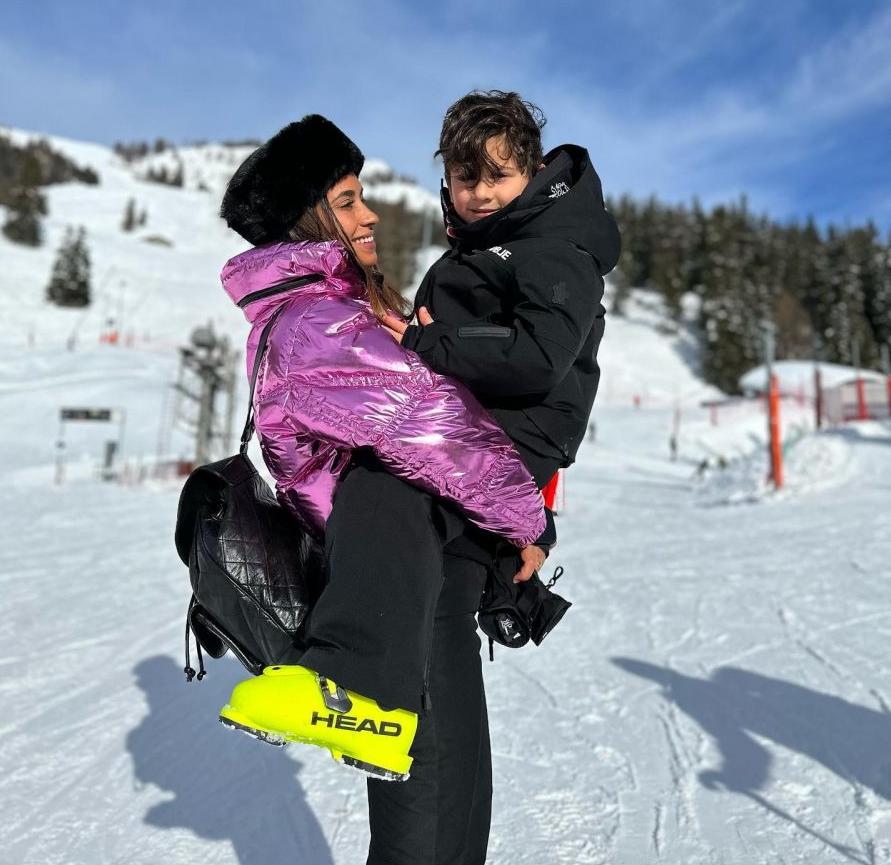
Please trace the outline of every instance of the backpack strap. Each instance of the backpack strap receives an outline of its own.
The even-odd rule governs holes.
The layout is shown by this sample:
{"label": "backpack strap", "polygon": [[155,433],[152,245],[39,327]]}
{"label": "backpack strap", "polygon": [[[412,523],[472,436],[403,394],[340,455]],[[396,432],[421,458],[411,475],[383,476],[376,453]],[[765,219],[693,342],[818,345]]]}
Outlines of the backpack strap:
{"label": "backpack strap", "polygon": [[[285,304],[281,304],[273,314],[261,333],[251,377],[248,411],[241,438],[240,454],[246,456],[249,442],[254,432],[253,399],[257,377],[269,334],[275,321],[283,310]],[[251,293],[238,302],[238,306],[243,308],[253,301],[290,290],[308,284],[322,281],[325,277],[320,273],[311,273],[300,277],[289,279],[264,289]]]}
{"label": "backpack strap", "polygon": [[285,307],[283,303],[273,314],[263,329],[258,345],[251,377],[248,409],[245,423],[241,437],[240,454],[246,455],[249,442],[255,430],[254,417],[253,398],[260,365],[264,354],[269,334],[275,322]]}

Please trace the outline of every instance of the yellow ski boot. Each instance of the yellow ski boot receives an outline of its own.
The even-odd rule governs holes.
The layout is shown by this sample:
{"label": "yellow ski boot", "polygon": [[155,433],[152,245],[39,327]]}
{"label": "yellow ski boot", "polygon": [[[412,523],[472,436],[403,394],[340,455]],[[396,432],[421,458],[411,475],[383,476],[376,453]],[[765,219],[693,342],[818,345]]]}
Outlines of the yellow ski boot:
{"label": "yellow ski boot", "polygon": [[412,759],[408,754],[417,729],[418,715],[402,708],[384,712],[375,701],[339,687],[333,682],[307,668],[297,665],[266,666],[261,675],[239,683],[234,689],[228,704],[221,710],[219,720],[226,726],[243,731],[261,740],[277,745],[292,741],[314,744],[329,749],[335,760],[378,778],[400,781],[408,779]]}

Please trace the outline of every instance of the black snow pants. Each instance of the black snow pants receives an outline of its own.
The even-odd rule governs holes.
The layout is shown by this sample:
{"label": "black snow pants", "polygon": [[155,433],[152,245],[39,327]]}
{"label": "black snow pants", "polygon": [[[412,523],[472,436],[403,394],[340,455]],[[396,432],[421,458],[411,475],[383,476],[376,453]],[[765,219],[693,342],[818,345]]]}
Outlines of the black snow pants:
{"label": "black snow pants", "polygon": [[371,840],[367,865],[485,865],[490,823],[492,788],[490,741],[475,616],[485,580],[485,566],[469,560],[445,556],[445,582],[436,608],[430,670],[430,704],[420,717],[418,730],[411,751],[414,760],[408,782],[396,783],[370,779],[367,783]]}

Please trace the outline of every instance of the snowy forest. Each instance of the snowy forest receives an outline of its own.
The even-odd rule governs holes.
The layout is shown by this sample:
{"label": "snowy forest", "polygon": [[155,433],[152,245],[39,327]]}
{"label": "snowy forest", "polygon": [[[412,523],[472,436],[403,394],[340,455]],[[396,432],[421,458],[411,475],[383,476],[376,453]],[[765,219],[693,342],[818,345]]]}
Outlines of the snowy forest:
{"label": "snowy forest", "polygon": [[729,393],[737,392],[739,376],[763,360],[762,322],[772,322],[776,329],[776,355],[778,359],[813,358],[831,362],[879,367],[883,346],[891,342],[891,237],[882,239],[875,224],[820,230],[811,219],[806,224],[782,223],[751,213],[744,198],[733,204],[716,206],[707,212],[695,201],[691,207],[664,205],[653,197],[643,203],[625,196],[607,204],[622,228],[623,251],[618,274],[615,312],[620,312],[629,287],[645,286],[660,291],[673,314],[681,319],[690,293],[696,298],[694,321],[700,333],[703,374],[707,381]]}

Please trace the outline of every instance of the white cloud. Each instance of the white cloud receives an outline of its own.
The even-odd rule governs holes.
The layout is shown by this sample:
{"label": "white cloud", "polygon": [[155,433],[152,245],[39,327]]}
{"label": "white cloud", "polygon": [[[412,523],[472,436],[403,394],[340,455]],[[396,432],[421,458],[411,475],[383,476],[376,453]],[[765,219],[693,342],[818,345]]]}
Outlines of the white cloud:
{"label": "white cloud", "polygon": [[781,104],[801,118],[815,123],[840,119],[858,111],[891,103],[891,7],[883,10],[861,27],[852,26],[845,29],[835,38],[813,54],[802,58],[794,78],[781,92]]}
{"label": "white cloud", "polygon": [[[382,91],[399,89],[399,97],[389,100],[381,96],[343,114],[369,150],[431,182],[436,173],[428,168],[442,112],[451,100],[472,87],[498,86],[515,89],[542,105],[549,118],[545,141],[550,146],[570,139],[588,145],[608,192],[654,193],[667,198],[688,200],[697,192],[704,202],[732,198],[747,190],[753,209],[785,214],[795,211],[794,181],[799,169],[818,160],[827,135],[817,134],[821,129],[843,134],[843,119],[888,101],[891,78],[891,10],[844,29],[816,51],[804,47],[806,32],[788,42],[802,55],[767,93],[741,70],[734,83],[717,86],[704,80],[698,92],[667,93],[664,101],[652,96],[660,90],[644,85],[690,63],[738,26],[746,4],[736,3],[707,16],[676,51],[640,59],[641,74],[627,81],[603,78],[595,85],[552,73],[554,45],[544,40],[544,28],[532,28],[529,35],[508,45],[495,32],[431,32],[422,18],[392,6],[385,8],[380,31],[381,6],[351,18],[346,33],[365,33],[374,46],[375,78],[383,83]],[[660,27],[650,5],[639,26]],[[785,185],[767,181],[785,167],[789,169]]]}
{"label": "white cloud", "polygon": [[[583,93],[563,86],[563,82],[548,82],[541,98],[551,117],[551,133],[561,132],[560,138],[577,138],[587,143],[604,179],[605,188],[614,193],[627,190],[639,195],[657,194],[664,198],[689,200],[696,191],[704,203],[735,199],[745,191],[754,209],[781,215],[797,211],[793,185],[798,168],[818,163],[827,141],[845,135],[844,119],[891,102],[891,9],[858,26],[845,29],[815,52],[803,55],[785,80],[780,80],[767,96],[757,94],[742,75],[737,85],[702,89],[702,98],[678,104],[676,94],[662,102],[650,99],[645,106],[624,104],[605,87]],[[786,186],[766,182],[766,177],[780,175],[782,167],[790,169]]]}

